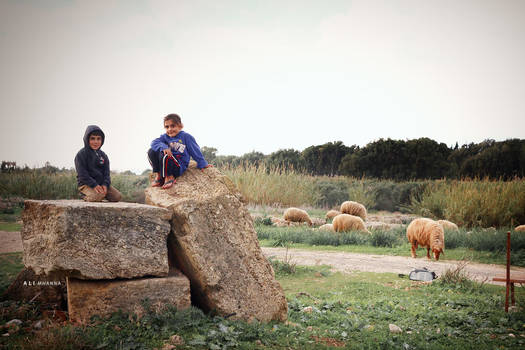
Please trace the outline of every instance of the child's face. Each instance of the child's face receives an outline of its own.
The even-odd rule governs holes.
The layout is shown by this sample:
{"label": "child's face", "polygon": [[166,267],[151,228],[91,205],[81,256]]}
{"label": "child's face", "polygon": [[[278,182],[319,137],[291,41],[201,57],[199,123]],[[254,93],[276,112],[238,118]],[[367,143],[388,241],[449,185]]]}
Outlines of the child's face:
{"label": "child's face", "polygon": [[98,135],[90,135],[89,138],[89,145],[93,150],[97,150],[101,147],[102,143],[102,136]]}
{"label": "child's face", "polygon": [[167,135],[170,137],[174,137],[180,132],[182,128],[180,124],[177,124],[171,120],[168,120],[164,122],[164,127],[166,130]]}

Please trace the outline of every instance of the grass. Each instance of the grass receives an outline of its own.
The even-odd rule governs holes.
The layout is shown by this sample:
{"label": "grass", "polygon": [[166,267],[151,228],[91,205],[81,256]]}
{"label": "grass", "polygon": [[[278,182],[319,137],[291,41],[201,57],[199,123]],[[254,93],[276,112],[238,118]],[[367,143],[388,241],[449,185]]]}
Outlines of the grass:
{"label": "grass", "polygon": [[22,257],[22,253],[7,253],[3,254],[0,254],[0,295],[2,295],[7,289],[15,279],[17,275],[23,268]]}
{"label": "grass", "polygon": [[22,208],[23,207],[17,206],[5,212],[0,212],[0,231],[10,231],[8,232],[20,231],[22,226],[19,221],[21,216]]}
{"label": "grass", "polygon": [[[147,313],[141,320],[132,315],[117,313],[105,319],[94,318],[90,325],[82,326],[47,320],[43,329],[38,331],[30,328],[34,321],[43,317],[36,305],[6,301],[2,302],[0,326],[9,336],[0,338],[0,346],[12,349],[161,349],[174,335],[184,343],[177,345],[177,349],[323,349],[341,347],[352,349],[455,349],[522,348],[525,344],[524,326],[525,320],[523,288],[517,288],[516,295],[519,312],[504,313],[504,287],[473,283],[467,285],[459,278],[439,279],[430,284],[410,281],[393,274],[359,273],[345,274],[328,272],[327,267],[309,267],[297,266],[293,273],[276,268],[278,280],[284,289],[289,308],[288,321],[284,323],[248,323],[206,315],[196,308],[180,311],[169,309],[159,314]],[[0,270],[19,268],[15,259],[1,255]],[[23,324],[18,327],[5,327],[5,323],[16,317],[21,317]],[[390,323],[402,328],[402,333],[394,334],[389,331]]]}
{"label": "grass", "polygon": [[[78,199],[77,181],[75,172],[67,171],[54,174],[47,174],[37,170],[13,173],[0,173],[0,197],[11,197],[15,196],[30,199],[38,199],[42,200],[53,199]],[[134,202],[144,202],[144,190],[148,184],[148,175],[137,175],[111,174],[112,185],[122,193],[123,197],[123,201]]]}
{"label": "grass", "polygon": [[8,222],[0,221],[0,231],[6,231],[11,232],[20,231],[22,227],[22,224],[17,222]]}

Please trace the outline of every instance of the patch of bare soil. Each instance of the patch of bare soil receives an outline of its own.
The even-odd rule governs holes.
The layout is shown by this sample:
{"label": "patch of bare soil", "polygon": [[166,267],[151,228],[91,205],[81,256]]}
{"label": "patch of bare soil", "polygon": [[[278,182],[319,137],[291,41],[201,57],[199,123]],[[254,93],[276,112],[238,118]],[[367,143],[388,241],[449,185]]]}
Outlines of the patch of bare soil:
{"label": "patch of bare soil", "polygon": [[21,242],[20,232],[16,232],[0,231],[0,253],[19,252],[23,251],[22,240]]}
{"label": "patch of bare soil", "polygon": [[[441,260],[439,261],[429,260],[425,257],[418,258],[382,255],[373,255],[357,253],[288,249],[288,258],[293,263],[300,265],[327,265],[331,266],[333,271],[337,271],[345,273],[351,273],[356,271],[375,272],[383,273],[388,272],[407,275],[415,268],[426,268],[431,271],[434,271],[439,276],[449,269],[455,270],[461,262],[452,260]],[[472,263],[468,263],[463,270],[471,279],[481,282],[503,285],[505,283],[495,282],[492,281],[493,277],[504,277],[506,272],[505,266],[501,265]],[[272,257],[281,260],[285,260],[286,248],[277,248],[263,247],[262,249],[265,256]],[[511,266],[511,276],[514,278],[525,278],[525,268]]]}

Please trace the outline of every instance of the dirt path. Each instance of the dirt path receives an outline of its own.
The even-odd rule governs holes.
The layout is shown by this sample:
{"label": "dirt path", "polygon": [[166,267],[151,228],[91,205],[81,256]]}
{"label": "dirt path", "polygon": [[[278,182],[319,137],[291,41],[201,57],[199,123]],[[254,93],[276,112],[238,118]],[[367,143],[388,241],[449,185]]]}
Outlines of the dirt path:
{"label": "dirt path", "polygon": [[[415,268],[426,268],[440,275],[448,269],[453,269],[457,267],[458,261],[448,260],[442,260],[437,262],[433,260],[429,261],[425,257],[414,259],[410,257],[406,257],[382,255],[374,255],[342,252],[316,251],[294,249],[289,249],[288,255],[292,262],[301,265],[330,265],[334,271],[349,273],[356,271],[401,273],[406,275]],[[504,284],[492,282],[492,278],[498,276],[505,276],[505,265],[470,263],[464,268],[468,275],[474,280],[497,284]],[[23,250],[22,244],[20,236],[20,232],[14,232],[0,231],[0,253],[19,252]],[[284,260],[286,252],[285,248],[275,248],[263,247],[262,249],[265,256],[269,257],[273,256],[280,260]],[[516,278],[525,278],[525,268],[517,267],[511,267],[511,275]]]}
{"label": "dirt path", "polygon": [[0,231],[0,253],[19,252],[23,251],[22,240],[21,242],[20,232],[16,232]]}
{"label": "dirt path", "polygon": [[[401,273],[408,275],[412,269],[426,267],[428,270],[436,272],[438,276],[444,273],[448,269],[453,269],[457,268],[459,261],[448,260],[430,261],[423,257],[415,259],[407,257],[380,255],[375,255],[341,252],[317,251],[290,249],[288,252],[288,256],[291,262],[301,265],[330,265],[334,271],[349,273],[356,271]],[[504,277],[506,272],[505,265],[470,263],[465,266],[464,270],[471,279],[488,283],[503,285],[505,283],[493,282],[492,278],[498,276]],[[265,256],[269,257],[273,256],[280,260],[284,260],[286,252],[285,248],[273,248],[263,247],[262,249]],[[525,268],[517,267],[511,267],[511,275],[515,278],[525,278]]]}

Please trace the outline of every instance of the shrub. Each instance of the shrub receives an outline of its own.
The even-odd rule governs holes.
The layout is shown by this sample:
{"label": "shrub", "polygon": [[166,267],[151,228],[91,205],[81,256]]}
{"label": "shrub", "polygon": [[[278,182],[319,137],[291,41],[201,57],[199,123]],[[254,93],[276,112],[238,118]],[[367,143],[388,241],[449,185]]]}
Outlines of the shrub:
{"label": "shrub", "polygon": [[348,188],[346,182],[340,181],[319,180],[315,183],[314,190],[316,194],[315,205],[318,206],[328,208],[340,205],[344,201],[348,200]]}
{"label": "shrub", "polygon": [[398,236],[393,232],[389,231],[377,230],[372,233],[371,238],[371,243],[373,246],[380,247],[393,247],[400,244],[400,240]]}

